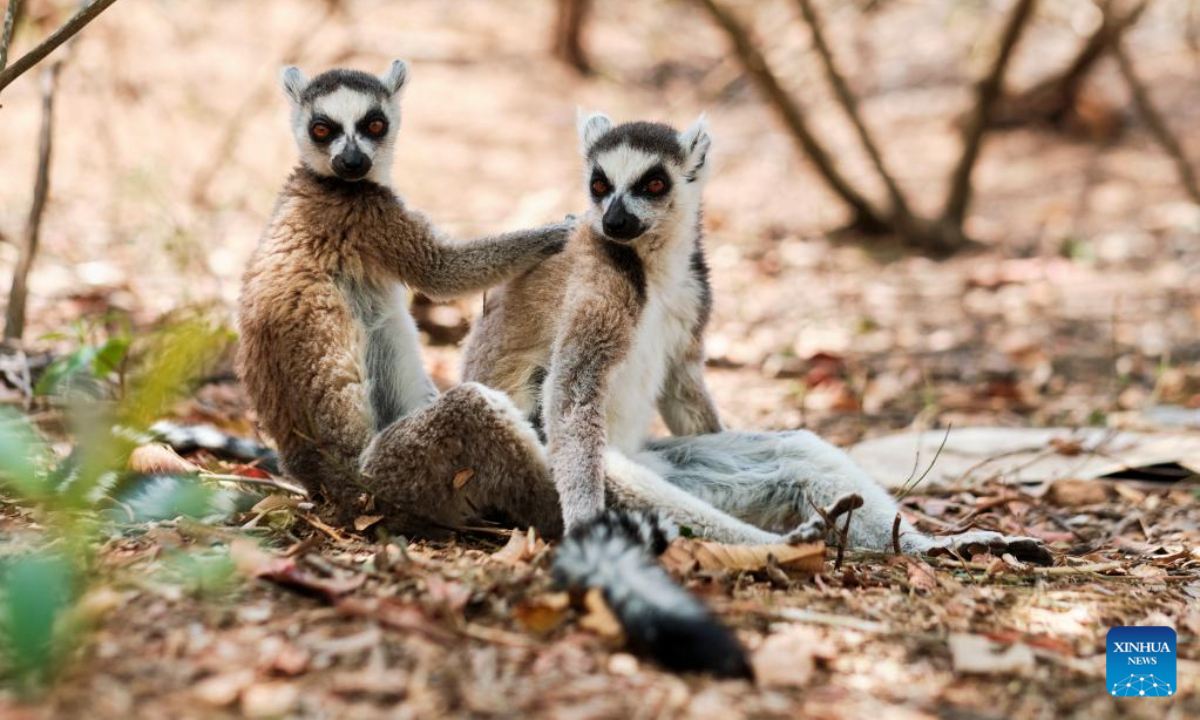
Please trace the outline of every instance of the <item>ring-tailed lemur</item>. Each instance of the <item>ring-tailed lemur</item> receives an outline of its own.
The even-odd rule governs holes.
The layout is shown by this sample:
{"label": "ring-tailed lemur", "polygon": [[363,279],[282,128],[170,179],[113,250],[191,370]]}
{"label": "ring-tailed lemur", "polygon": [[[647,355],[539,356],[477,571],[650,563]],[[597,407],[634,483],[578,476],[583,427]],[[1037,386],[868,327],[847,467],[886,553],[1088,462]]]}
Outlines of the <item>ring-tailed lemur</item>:
{"label": "ring-tailed lemur", "polygon": [[[614,126],[604,114],[580,115],[579,127],[590,206],[563,253],[549,259],[488,294],[483,315],[468,338],[464,377],[506,392],[533,423],[543,423],[568,531],[607,505],[664,512],[703,535],[728,542],[764,542],[807,539],[827,531],[816,508],[831,506],[848,493],[860,495],[864,503],[850,523],[848,540],[851,546],[889,550],[898,504],[841,451],[808,432],[752,433],[723,431],[703,379],[703,334],[712,304],[702,244],[701,199],[711,141],[703,116],[682,134],[662,124],[637,122]],[[962,543],[983,544],[1045,561],[1050,556],[1038,540],[978,532],[936,539],[923,536],[904,520],[900,525],[902,550],[913,553]],[[675,438],[647,442],[656,406]]]}
{"label": "ring-tailed lemur", "polygon": [[384,515],[388,524],[406,532],[435,533],[462,526],[482,514],[495,513],[555,536],[562,532],[557,496],[546,476],[544,451],[533,431],[503,394],[469,382],[440,396],[425,371],[416,328],[406,304],[408,286],[437,299],[484,290],[560,250],[571,223],[460,242],[451,240],[392,192],[389,175],[400,119],[399,97],[408,73],[399,59],[380,77],[356,71],[332,70],[309,79],[292,66],[280,76],[291,107],[291,125],[302,160],[280,193],[271,222],[244,276],[239,318],[241,335],[236,365],[264,428],[277,444],[283,468],[304,484],[314,499],[329,505],[342,523],[364,512]]}

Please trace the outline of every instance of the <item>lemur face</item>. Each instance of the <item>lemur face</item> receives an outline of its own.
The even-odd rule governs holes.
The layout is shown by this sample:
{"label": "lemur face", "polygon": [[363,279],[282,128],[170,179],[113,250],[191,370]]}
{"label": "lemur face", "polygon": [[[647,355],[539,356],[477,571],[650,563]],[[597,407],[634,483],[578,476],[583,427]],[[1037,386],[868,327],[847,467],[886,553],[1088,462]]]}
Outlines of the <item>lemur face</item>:
{"label": "lemur face", "polygon": [[282,84],[291,104],[293,133],[299,147],[302,162],[318,174],[355,182],[365,178],[384,185],[390,184],[390,172],[394,143],[400,123],[399,96],[408,72],[404,61],[396,60],[385,74],[379,77],[358,71],[331,70],[309,80],[295,67],[285,68],[281,75]]}
{"label": "lemur face", "polygon": [[680,133],[665,125],[645,122],[626,123],[615,127],[607,116],[598,113],[585,116],[581,113],[577,122],[585,161],[585,178],[592,207],[588,217],[595,231],[614,242],[632,244],[640,238],[666,236],[674,224],[692,217],[690,212],[698,202],[705,177],[705,162],[711,139],[707,132],[703,115],[687,130]]}

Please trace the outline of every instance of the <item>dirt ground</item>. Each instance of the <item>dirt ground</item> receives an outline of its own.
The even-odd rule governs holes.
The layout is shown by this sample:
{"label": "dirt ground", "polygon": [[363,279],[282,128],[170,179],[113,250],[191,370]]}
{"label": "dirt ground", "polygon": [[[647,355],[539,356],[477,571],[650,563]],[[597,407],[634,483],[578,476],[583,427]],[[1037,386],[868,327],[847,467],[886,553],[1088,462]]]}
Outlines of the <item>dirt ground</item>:
{"label": "dirt ground", "polygon": [[[683,125],[705,110],[714,134],[715,172],[706,192],[705,221],[716,294],[708,378],[728,426],[764,429],[808,427],[845,446],[898,429],[976,425],[1156,427],[1158,407],[1200,408],[1200,208],[1186,201],[1170,162],[1137,119],[1115,68],[1104,62],[1088,86],[1113,134],[1026,129],[992,135],[982,157],[968,230],[980,246],[938,262],[880,240],[834,232],[848,219],[744,77],[721,36],[689,2],[600,3],[588,40],[599,74],[584,80],[546,58],[552,3],[521,0],[187,3],[122,0],[84,33],[62,75],[52,192],[31,299],[29,339],[107,312],[127,312],[140,329],[181,305],[208,305],[232,319],[241,272],[295,156],[275,75],[285,59],[313,72],[336,64],[381,72],[397,55],[411,61],[395,174],[398,192],[451,231],[467,235],[553,221],[584,203],[574,129],[575,106]],[[568,608],[548,584],[546,550],[493,559],[508,538],[487,532],[443,544],[394,542],[318,529],[293,507],[275,511],[265,529],[168,523],[124,527],[99,553],[105,585],[92,596],[98,627],[48,696],[29,704],[0,689],[0,716],[11,717],[875,717],[898,718],[1186,717],[1200,715],[1200,495],[1195,484],[1106,482],[1098,495],[1043,495],[991,478],[913,493],[903,507],[924,531],[978,527],[1043,537],[1059,555],[1052,573],[998,558],[910,560],[850,553],[817,575],[682,573],[752,649],[758,684],[672,676],[626,654],[597,613]],[[920,207],[935,209],[957,149],[955,121],[987,59],[1002,2],[890,2],[824,3],[829,35],[900,180]],[[1127,39],[1141,73],[1194,162],[1200,162],[1200,57],[1186,42],[1187,1],[1155,2]],[[827,92],[791,2],[743,3],[786,83],[807,103],[849,176],[866,177],[869,166]],[[1116,699],[1104,692],[1104,631],[1121,624],[1170,625],[1179,633],[1179,688],[1173,699]],[[33,175],[38,98],[32,73],[6,89],[0,116],[0,234],[11,240],[21,234]],[[237,563],[253,579],[218,589],[167,582],[174,552],[219,553],[243,534],[260,538],[317,581],[286,586],[258,554]],[[1024,87],[1065,62],[1090,22],[1082,2],[1046,2],[1015,58],[1009,84]],[[249,434],[253,418],[235,384],[206,385],[178,414]],[[40,536],[36,514],[0,503],[0,547],[10,555]],[[429,368],[443,386],[458,379],[458,350],[452,342],[429,348]],[[434,309],[428,321],[453,328],[478,308],[475,299]],[[1003,650],[1003,660],[971,650],[981,636]],[[0,241],[0,268],[13,267],[16,246]]]}

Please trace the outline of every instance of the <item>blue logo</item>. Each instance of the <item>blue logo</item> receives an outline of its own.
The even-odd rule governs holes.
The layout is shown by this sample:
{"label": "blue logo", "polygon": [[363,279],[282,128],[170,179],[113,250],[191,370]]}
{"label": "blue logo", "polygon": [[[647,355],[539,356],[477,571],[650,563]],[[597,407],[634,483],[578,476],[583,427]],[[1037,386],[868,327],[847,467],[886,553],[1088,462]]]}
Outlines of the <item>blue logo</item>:
{"label": "blue logo", "polygon": [[1146,627],[1115,627],[1108,630],[1106,644],[1106,677],[1107,689],[1110,695],[1120,697],[1170,697],[1177,691],[1177,638],[1174,629],[1161,626]]}

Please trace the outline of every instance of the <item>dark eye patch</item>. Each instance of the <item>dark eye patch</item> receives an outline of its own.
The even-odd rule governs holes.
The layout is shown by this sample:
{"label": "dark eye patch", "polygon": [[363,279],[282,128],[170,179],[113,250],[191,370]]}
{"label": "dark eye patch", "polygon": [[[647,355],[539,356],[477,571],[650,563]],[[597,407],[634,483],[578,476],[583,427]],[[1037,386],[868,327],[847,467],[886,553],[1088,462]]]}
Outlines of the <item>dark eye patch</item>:
{"label": "dark eye patch", "polygon": [[[355,126],[358,133],[367,137],[378,138],[386,135],[389,125],[386,115],[379,108],[375,108],[367,113],[364,117],[357,122]],[[371,131],[372,125],[378,122],[382,124],[382,129],[377,129],[375,133]]]}
{"label": "dark eye patch", "polygon": [[613,188],[611,183],[605,174],[599,167],[595,167],[589,181],[589,189],[594,199],[599,199],[612,192]]}
{"label": "dark eye patch", "polygon": [[635,196],[650,198],[661,198],[668,194],[672,186],[671,177],[663,165],[657,164],[645,172],[632,186],[632,192]]}
{"label": "dark eye patch", "polygon": [[[312,141],[320,146],[328,143],[340,136],[343,132],[342,126],[338,122],[332,120],[327,117],[318,115],[313,117],[310,121],[308,129],[309,135]],[[328,128],[328,133],[322,136],[321,132],[321,128]]]}

